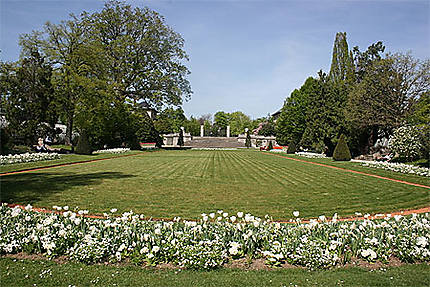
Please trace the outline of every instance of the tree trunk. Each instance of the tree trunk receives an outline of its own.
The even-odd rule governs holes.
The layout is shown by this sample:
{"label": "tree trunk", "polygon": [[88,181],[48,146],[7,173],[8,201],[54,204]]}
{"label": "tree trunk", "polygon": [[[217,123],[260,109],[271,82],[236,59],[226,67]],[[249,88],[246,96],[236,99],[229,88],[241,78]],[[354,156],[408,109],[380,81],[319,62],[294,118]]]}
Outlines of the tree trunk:
{"label": "tree trunk", "polygon": [[69,115],[68,119],[67,120],[66,130],[65,145],[72,145],[72,138],[73,120],[73,115]]}

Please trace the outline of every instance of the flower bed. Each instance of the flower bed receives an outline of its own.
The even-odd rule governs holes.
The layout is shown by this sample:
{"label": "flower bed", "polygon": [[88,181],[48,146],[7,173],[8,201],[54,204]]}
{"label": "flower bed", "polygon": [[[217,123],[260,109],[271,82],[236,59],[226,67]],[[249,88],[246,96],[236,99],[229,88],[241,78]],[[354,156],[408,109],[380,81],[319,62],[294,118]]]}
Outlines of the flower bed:
{"label": "flower bed", "polygon": [[11,209],[3,204],[0,208],[0,254],[9,254],[21,252],[43,254],[52,258],[66,255],[69,259],[90,264],[100,262],[119,262],[127,259],[137,264],[145,263],[151,265],[170,263],[182,268],[199,269],[211,269],[219,267],[231,259],[248,258],[264,258],[269,265],[279,265],[285,262],[313,269],[328,268],[348,262],[353,258],[361,258],[370,262],[380,261],[386,262],[390,257],[394,256],[405,262],[430,261],[430,214],[388,217],[380,220],[367,220],[351,222],[328,221],[323,217],[304,224],[297,218],[293,224],[272,222],[268,216],[264,219],[240,212],[232,216],[222,211],[203,215],[199,221],[186,221],[176,218],[170,222],[162,222],[143,220],[143,216],[129,212],[124,213],[119,217],[113,217],[114,208],[104,219],[93,219],[82,216],[89,212],[84,210],[73,212],[66,208],[54,207],[65,210],[62,214],[34,212],[30,205],[24,210],[17,207]]}
{"label": "flower bed", "polygon": [[0,165],[6,165],[8,164],[23,163],[41,161],[59,159],[60,155],[57,153],[26,153],[22,154],[10,155],[4,156],[0,156]]}
{"label": "flower bed", "polygon": [[366,167],[383,169],[407,174],[414,174],[416,175],[430,177],[430,169],[406,164],[398,163],[383,162],[369,161],[353,160],[353,161],[362,163],[361,164],[361,165]]}
{"label": "flower bed", "polygon": [[322,154],[310,152],[296,152],[295,154],[299,156],[300,156],[308,158],[327,158],[325,154]]}
{"label": "flower bed", "polygon": [[106,153],[118,154],[123,153],[130,151],[130,148],[111,148],[113,149],[108,149],[98,150],[93,153],[99,154]]}

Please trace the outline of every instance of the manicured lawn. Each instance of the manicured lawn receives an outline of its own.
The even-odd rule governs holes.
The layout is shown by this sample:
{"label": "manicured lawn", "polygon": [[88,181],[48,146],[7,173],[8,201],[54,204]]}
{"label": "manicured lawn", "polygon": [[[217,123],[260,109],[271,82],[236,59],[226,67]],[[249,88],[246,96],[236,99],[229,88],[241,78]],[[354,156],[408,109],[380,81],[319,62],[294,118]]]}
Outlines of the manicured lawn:
{"label": "manicured lawn", "polygon": [[359,268],[344,268],[325,271],[308,271],[300,268],[263,271],[249,271],[233,269],[224,269],[208,272],[198,271],[158,270],[145,269],[135,266],[124,266],[120,267],[96,265],[88,266],[76,263],[58,264],[53,262],[41,260],[19,260],[7,258],[0,258],[0,277],[2,286],[133,286],[416,286],[430,286],[430,268],[429,264],[407,265],[382,269],[370,270]]}
{"label": "manicured lawn", "polygon": [[[255,151],[166,151],[142,153],[135,156],[54,168],[1,177],[1,202],[28,204],[50,208],[54,205],[78,206],[93,212],[103,212],[115,207],[120,211],[132,210],[153,217],[171,218],[178,216],[189,218],[199,217],[201,213],[222,209],[231,213],[239,211],[249,212],[258,216],[270,215],[279,220],[290,218],[294,210],[300,210],[301,216],[314,217],[324,214],[330,216],[336,212],[341,216],[352,215],[357,211],[375,213],[425,206],[429,204],[430,190],[366,176],[290,160]],[[421,178],[395,174],[395,177],[407,180],[414,178],[421,183]],[[365,169],[369,172],[381,173],[380,170]],[[394,173],[381,171],[386,175]]]}
{"label": "manicured lawn", "polygon": [[144,153],[139,151],[128,151],[130,152],[119,154],[98,154],[88,155],[66,154],[62,154],[60,159],[43,161],[25,163],[21,163],[6,165],[0,165],[0,173],[3,173],[23,170],[43,167],[55,165],[65,164],[83,161],[87,161],[91,160],[116,157],[126,155]]}

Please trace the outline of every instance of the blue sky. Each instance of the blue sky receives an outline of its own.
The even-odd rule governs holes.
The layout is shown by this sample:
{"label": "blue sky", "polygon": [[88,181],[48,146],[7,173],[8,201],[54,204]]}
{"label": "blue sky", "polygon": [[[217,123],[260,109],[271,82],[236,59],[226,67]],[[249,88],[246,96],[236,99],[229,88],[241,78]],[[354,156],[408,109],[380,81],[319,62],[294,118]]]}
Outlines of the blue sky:
{"label": "blue sky", "polygon": [[[315,76],[320,69],[329,71],[333,43],[336,32],[346,31],[350,48],[357,45],[363,50],[376,41],[383,40],[387,52],[403,52],[412,51],[412,55],[420,59],[429,58],[430,36],[430,1],[225,1],[160,1],[126,1],[135,6],[147,6],[165,16],[167,24],[182,35],[185,40],[185,49],[191,58],[187,65],[192,72],[189,78],[194,93],[190,101],[184,104],[183,108],[188,116],[192,115],[196,116],[223,110],[227,112],[242,111],[254,118],[264,116],[279,109],[285,99],[295,88],[299,88],[308,76]],[[87,0],[12,1],[0,0],[0,56],[3,61],[13,61],[18,59],[19,55],[18,39],[20,34],[42,29],[43,24],[47,21],[55,23],[68,18],[69,13],[78,14],[84,10],[90,12],[103,8],[103,1]]]}

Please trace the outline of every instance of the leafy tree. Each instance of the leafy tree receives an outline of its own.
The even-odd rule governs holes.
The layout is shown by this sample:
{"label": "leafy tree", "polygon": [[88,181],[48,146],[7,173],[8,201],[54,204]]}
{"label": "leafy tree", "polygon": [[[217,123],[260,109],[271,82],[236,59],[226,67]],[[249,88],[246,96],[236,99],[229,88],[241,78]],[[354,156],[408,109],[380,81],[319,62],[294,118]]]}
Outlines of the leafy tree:
{"label": "leafy tree", "polygon": [[333,159],[336,161],[349,161],[351,160],[351,156],[347,143],[346,143],[344,134],[341,134],[341,135],[334,151],[333,155]]}
{"label": "leafy tree", "polygon": [[55,108],[52,104],[53,96],[53,89],[51,84],[52,70],[50,66],[40,54],[37,50],[33,50],[28,56],[23,58],[18,63],[1,63],[0,68],[1,96],[1,107],[5,114],[6,119],[9,123],[8,128],[15,138],[28,145],[35,144],[38,137],[42,137],[53,132],[57,116],[55,112]]}
{"label": "leafy tree", "polygon": [[237,136],[240,134],[242,134],[245,128],[251,128],[251,121],[250,117],[242,112],[238,111],[232,113],[228,114],[229,115],[221,120],[225,122],[225,118],[229,119],[228,120],[228,124],[230,125],[230,132],[232,136]]}
{"label": "leafy tree", "polygon": [[138,124],[139,128],[136,132],[137,139],[141,142],[152,143],[156,143],[157,147],[161,147],[163,143],[158,131],[156,129],[153,122],[146,112],[137,111],[135,114],[137,116],[138,120]]}
{"label": "leafy tree", "polygon": [[261,128],[258,133],[259,135],[266,136],[271,136],[275,135],[276,131],[276,127],[273,118],[269,117],[268,118],[264,123],[263,122]]}
{"label": "leafy tree", "polygon": [[108,77],[116,92],[116,96],[123,100],[128,99],[135,103],[143,101],[158,109],[165,105],[170,106],[178,106],[182,104],[183,98],[189,99],[192,93],[187,76],[190,70],[182,63],[188,60],[188,56],[183,49],[184,41],[182,37],[166,24],[164,18],[154,11],[147,8],[133,8],[129,5],[118,1],[108,1],[102,11],[91,14],[84,14],[84,19],[89,25],[93,41],[102,48],[106,67],[109,72]]}
{"label": "leafy tree", "polygon": [[342,90],[346,86],[330,81],[326,74],[320,71],[318,80],[314,82],[312,91],[308,96],[309,105],[308,105],[306,113],[306,127],[301,138],[300,145],[317,151],[326,151],[330,155],[332,154],[336,143],[335,138],[346,129],[346,125],[344,113],[344,109],[346,101],[346,93]]}
{"label": "leafy tree", "polygon": [[180,131],[180,127],[185,125],[186,120],[187,120],[181,107],[176,109],[172,108],[166,108],[160,113],[154,123],[155,126],[158,131],[163,134],[171,133]]}
{"label": "leafy tree", "polygon": [[226,129],[229,124],[230,119],[229,114],[223,111],[218,111],[214,116],[214,124],[212,128],[212,131],[213,135],[218,136],[225,136],[226,134]]}
{"label": "leafy tree", "polygon": [[184,123],[185,129],[188,132],[193,136],[200,136],[200,124],[199,120],[191,116],[189,120],[188,120]]}
{"label": "leafy tree", "polygon": [[280,115],[276,123],[276,135],[278,143],[285,145],[291,141],[300,142],[307,125],[308,106],[310,105],[310,99],[317,89],[317,80],[311,77],[309,77],[299,90],[295,90],[291,93],[290,97],[286,99]]}

